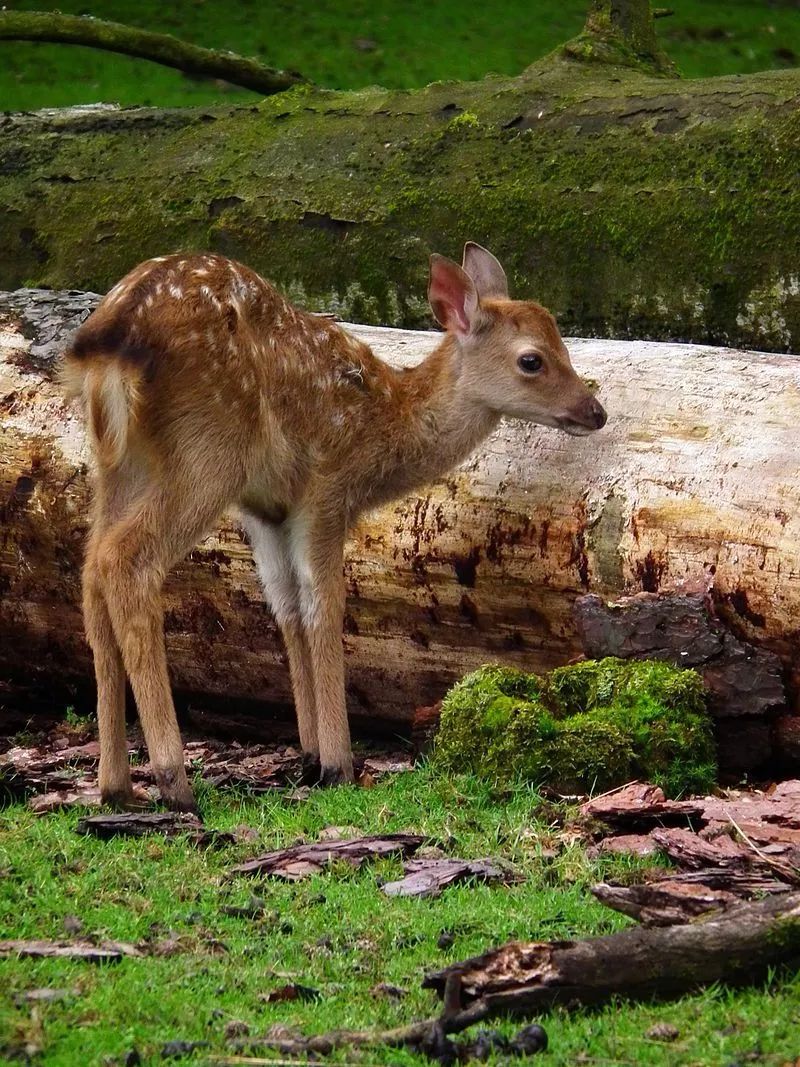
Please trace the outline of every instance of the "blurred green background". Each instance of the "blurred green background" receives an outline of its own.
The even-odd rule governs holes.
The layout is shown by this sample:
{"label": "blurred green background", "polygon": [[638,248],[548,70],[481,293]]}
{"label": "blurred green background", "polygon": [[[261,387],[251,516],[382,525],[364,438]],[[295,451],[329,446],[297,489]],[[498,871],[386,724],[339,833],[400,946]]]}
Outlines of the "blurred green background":
{"label": "blurred green background", "polygon": [[[290,0],[140,0],[136,3],[119,0],[60,0],[56,6],[65,13],[87,14],[173,34],[195,43],[257,56],[270,65],[299,71],[321,86],[352,89],[376,83],[391,88],[412,88],[436,80],[478,78],[490,72],[512,75],[580,30],[587,5],[586,0],[522,0],[477,4],[454,0],[319,0],[313,3]],[[101,101],[165,106],[253,100],[254,94],[217,82],[194,79],[148,62],[72,46],[0,41],[0,110],[21,110]],[[710,76],[800,65],[800,0],[676,0],[673,16],[657,21],[662,42],[684,76]],[[10,9],[45,10],[45,0],[23,0],[5,5]]]}

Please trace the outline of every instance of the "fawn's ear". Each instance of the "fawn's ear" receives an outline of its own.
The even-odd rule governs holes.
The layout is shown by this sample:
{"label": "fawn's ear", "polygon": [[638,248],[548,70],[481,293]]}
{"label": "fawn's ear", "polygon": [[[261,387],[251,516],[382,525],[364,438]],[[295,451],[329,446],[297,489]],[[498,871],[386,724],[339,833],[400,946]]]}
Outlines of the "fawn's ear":
{"label": "fawn's ear", "polygon": [[501,264],[493,254],[475,242],[467,242],[464,247],[463,260],[463,268],[473,281],[480,299],[490,298],[503,299],[508,299],[509,294],[507,277]]}
{"label": "fawn's ear", "polygon": [[472,329],[479,313],[479,300],[475,285],[469,275],[456,263],[438,254],[432,254],[430,258],[430,277],[428,291],[428,297],[431,308],[438,322],[446,329],[460,336],[466,336]]}

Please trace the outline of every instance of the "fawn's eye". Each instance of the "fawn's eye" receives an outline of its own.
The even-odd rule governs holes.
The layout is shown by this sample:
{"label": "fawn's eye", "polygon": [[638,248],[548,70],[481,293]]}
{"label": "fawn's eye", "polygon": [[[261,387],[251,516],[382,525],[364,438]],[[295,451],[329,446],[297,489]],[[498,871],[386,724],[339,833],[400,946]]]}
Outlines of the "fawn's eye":
{"label": "fawn's eye", "polygon": [[534,374],[541,370],[543,363],[542,357],[536,353],[527,353],[519,356],[517,363],[520,369],[525,373],[530,374]]}

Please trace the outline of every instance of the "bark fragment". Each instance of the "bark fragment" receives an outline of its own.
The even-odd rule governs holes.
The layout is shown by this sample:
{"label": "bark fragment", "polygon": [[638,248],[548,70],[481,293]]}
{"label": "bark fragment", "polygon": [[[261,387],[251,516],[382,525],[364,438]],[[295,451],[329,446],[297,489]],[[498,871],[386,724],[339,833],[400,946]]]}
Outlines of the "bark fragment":
{"label": "bark fragment", "polygon": [[416,851],[423,843],[424,836],[410,834],[396,833],[297,845],[289,848],[276,850],[237,865],[230,870],[231,875],[243,874],[275,877],[288,881],[295,881],[321,872],[333,862],[342,861],[358,869],[366,860],[389,856],[407,856]]}
{"label": "bark fragment", "polygon": [[384,893],[389,896],[418,896],[431,897],[440,895],[445,888],[457,882],[473,878],[479,881],[491,883],[501,882],[507,883],[518,880],[517,876],[506,867],[490,859],[472,860],[463,860],[454,858],[430,859],[409,860],[404,865],[405,875],[402,879],[384,884],[382,888]]}
{"label": "bark fragment", "polygon": [[36,940],[8,940],[0,942],[0,957],[14,956],[35,958],[42,957],[60,957],[85,959],[89,962],[116,962],[125,957],[138,957],[143,955],[142,951],[133,944],[113,941],[104,941],[96,943],[84,940],[60,940],[56,941]]}

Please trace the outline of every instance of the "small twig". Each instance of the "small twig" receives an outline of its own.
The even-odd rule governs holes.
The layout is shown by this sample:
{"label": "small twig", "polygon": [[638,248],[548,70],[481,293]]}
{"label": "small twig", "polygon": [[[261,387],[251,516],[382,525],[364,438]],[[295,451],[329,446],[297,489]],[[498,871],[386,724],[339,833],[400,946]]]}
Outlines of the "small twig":
{"label": "small twig", "polygon": [[308,82],[300,74],[270,68],[251,58],[243,57],[231,52],[208,49],[180,40],[172,35],[157,33],[118,23],[84,16],[67,15],[56,12],[1,10],[0,15],[0,40],[18,40],[76,44],[149,60],[196,76],[218,78],[265,95],[271,95]]}
{"label": "small twig", "polygon": [[800,868],[785,864],[775,859],[762,850],[746,833],[728,813],[728,820],[747,846],[758,856],[761,861],[778,873],[793,886],[800,885]]}
{"label": "small twig", "polygon": [[[488,1006],[478,1000],[465,1010],[461,1008],[461,975],[455,972],[447,975],[444,993],[444,1006],[441,1015],[404,1026],[382,1031],[334,1031],[308,1037],[242,1038],[236,1041],[235,1048],[244,1050],[271,1049],[288,1056],[310,1055],[326,1055],[338,1048],[389,1047],[411,1047],[417,1049],[437,1049],[446,1039],[446,1035],[460,1032],[485,1018],[488,1013]],[[249,1060],[245,1059],[230,1061],[243,1063],[276,1062],[268,1060]]]}
{"label": "small twig", "polygon": [[[214,1064],[218,1067],[240,1067],[240,1065],[258,1067],[269,1065],[269,1067],[298,1067],[297,1059],[283,1059],[240,1056],[212,1056],[206,1058],[206,1062]],[[338,1067],[379,1067],[379,1065],[363,1061],[338,1061]]]}

